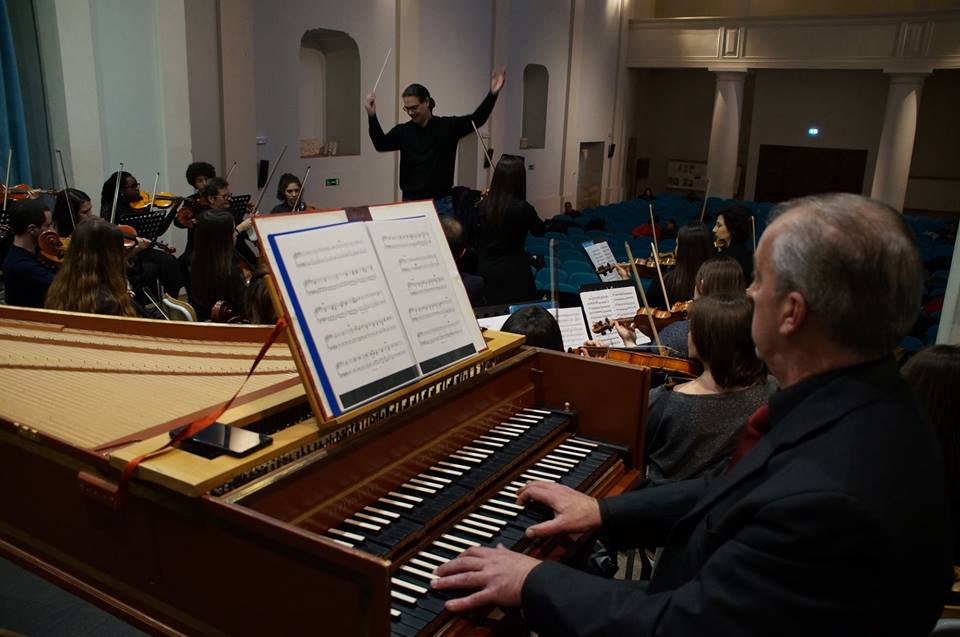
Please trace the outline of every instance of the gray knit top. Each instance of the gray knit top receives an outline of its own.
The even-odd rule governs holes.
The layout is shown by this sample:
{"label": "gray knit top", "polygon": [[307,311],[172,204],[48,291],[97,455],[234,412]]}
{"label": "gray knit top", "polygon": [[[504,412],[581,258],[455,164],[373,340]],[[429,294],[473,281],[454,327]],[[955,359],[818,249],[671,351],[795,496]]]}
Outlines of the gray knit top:
{"label": "gray knit top", "polygon": [[697,477],[714,469],[725,462],[735,447],[741,430],[749,417],[758,407],[767,402],[768,397],[777,387],[776,382],[771,375],[766,382],[744,389],[722,394],[694,395],[671,391],[661,386],[650,391],[646,433],[647,477],[656,483]]}

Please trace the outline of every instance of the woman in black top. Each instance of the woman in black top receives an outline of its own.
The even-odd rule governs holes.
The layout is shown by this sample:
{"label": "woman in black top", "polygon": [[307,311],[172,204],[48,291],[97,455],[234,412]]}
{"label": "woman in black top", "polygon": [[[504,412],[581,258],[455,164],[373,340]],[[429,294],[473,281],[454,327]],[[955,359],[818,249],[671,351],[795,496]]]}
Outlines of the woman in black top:
{"label": "woman in black top", "polygon": [[533,207],[526,200],[526,179],[524,158],[506,154],[501,156],[494,172],[489,193],[478,205],[480,217],[478,248],[478,274],[484,278],[487,304],[512,303],[536,298],[536,290],[528,256],[524,248],[527,232],[540,237],[546,232],[544,224]]}
{"label": "woman in black top", "polygon": [[297,211],[302,211],[310,207],[300,193],[303,185],[297,176],[290,173],[285,173],[279,177],[277,192],[276,196],[280,203],[272,208],[271,213],[283,213],[292,212],[295,202]]}
{"label": "woman in black top", "polygon": [[714,232],[719,253],[732,257],[742,266],[745,281],[751,281],[753,272],[753,259],[751,221],[752,214],[749,209],[742,206],[735,206],[718,212]]}
{"label": "woman in black top", "polygon": [[203,211],[195,220],[195,247],[191,264],[192,301],[199,321],[210,320],[213,307],[219,301],[224,301],[228,305],[234,316],[245,316],[246,282],[234,259],[235,223],[231,210],[221,210]]}
{"label": "woman in black top", "polygon": [[[715,254],[712,235],[708,227],[702,223],[693,221],[680,228],[676,244],[676,267],[664,274],[664,283],[671,304],[688,301],[694,298],[694,290],[696,282],[696,274],[702,264]],[[651,308],[672,309],[666,307],[659,281],[655,281],[650,287],[646,297]]]}

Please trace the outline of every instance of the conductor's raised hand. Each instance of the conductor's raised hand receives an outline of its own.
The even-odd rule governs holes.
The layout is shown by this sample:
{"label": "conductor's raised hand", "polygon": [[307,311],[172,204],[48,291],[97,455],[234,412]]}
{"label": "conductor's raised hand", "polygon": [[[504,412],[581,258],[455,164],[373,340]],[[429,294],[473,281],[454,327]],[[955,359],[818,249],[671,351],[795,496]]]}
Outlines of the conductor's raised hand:
{"label": "conductor's raised hand", "polygon": [[529,527],[526,531],[526,536],[530,538],[540,538],[565,533],[583,532],[597,529],[602,525],[598,500],[566,486],[551,482],[541,481],[530,481],[518,492],[518,503],[526,504],[532,501],[546,505],[553,510],[555,518]]}
{"label": "conductor's raised hand", "polygon": [[499,72],[495,73],[491,76],[490,91],[492,94],[497,95],[503,87],[505,83],[506,74],[506,70],[504,66]]}
{"label": "conductor's raised hand", "polygon": [[376,114],[375,95],[372,93],[366,96],[363,104],[364,108],[368,115],[372,115]]}
{"label": "conductor's raised hand", "polygon": [[470,548],[454,559],[440,566],[435,573],[440,577],[432,582],[432,587],[439,590],[452,589],[479,589],[465,597],[448,600],[445,604],[446,609],[453,612],[461,612],[484,606],[493,605],[504,607],[515,607],[520,605],[522,587],[527,576],[540,562],[534,558],[508,550],[501,544],[497,548],[477,547]]}

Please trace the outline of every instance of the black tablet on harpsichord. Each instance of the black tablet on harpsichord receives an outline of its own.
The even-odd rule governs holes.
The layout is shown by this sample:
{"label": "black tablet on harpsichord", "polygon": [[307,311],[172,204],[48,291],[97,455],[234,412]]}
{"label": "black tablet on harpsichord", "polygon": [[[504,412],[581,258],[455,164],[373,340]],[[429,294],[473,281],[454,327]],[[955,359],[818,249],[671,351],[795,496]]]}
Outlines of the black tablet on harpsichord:
{"label": "black tablet on harpsichord", "polygon": [[[256,224],[271,269],[276,299],[289,324],[288,343],[275,342],[220,422],[272,436],[273,444],[244,456],[207,458],[177,447],[149,457],[136,467],[121,507],[116,497],[125,466],[170,440],[169,431],[209,414],[236,392],[271,329],[266,326],[197,325],[0,307],[0,461],[17,479],[0,482],[0,552],[154,634],[299,634],[310,630],[336,635],[475,635],[512,632],[517,615],[495,610],[452,616],[428,587],[434,567],[469,546],[500,543],[544,559],[571,559],[588,538],[563,538],[530,545],[523,534],[543,513],[516,505],[517,486],[529,480],[554,480],[599,497],[622,492],[642,477],[648,369],[521,346],[523,337],[491,331],[480,334],[429,202],[258,218]],[[36,400],[35,387],[70,387]]]}

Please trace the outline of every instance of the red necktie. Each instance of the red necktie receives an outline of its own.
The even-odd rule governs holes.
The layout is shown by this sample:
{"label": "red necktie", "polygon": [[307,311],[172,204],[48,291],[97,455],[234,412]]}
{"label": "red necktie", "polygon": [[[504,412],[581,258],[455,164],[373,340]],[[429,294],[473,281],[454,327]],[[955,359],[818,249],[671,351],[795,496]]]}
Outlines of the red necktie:
{"label": "red necktie", "polygon": [[768,405],[764,404],[757,409],[749,418],[742,432],[736,448],[731,456],[727,471],[731,470],[736,463],[753,448],[756,443],[770,430],[769,411]]}

